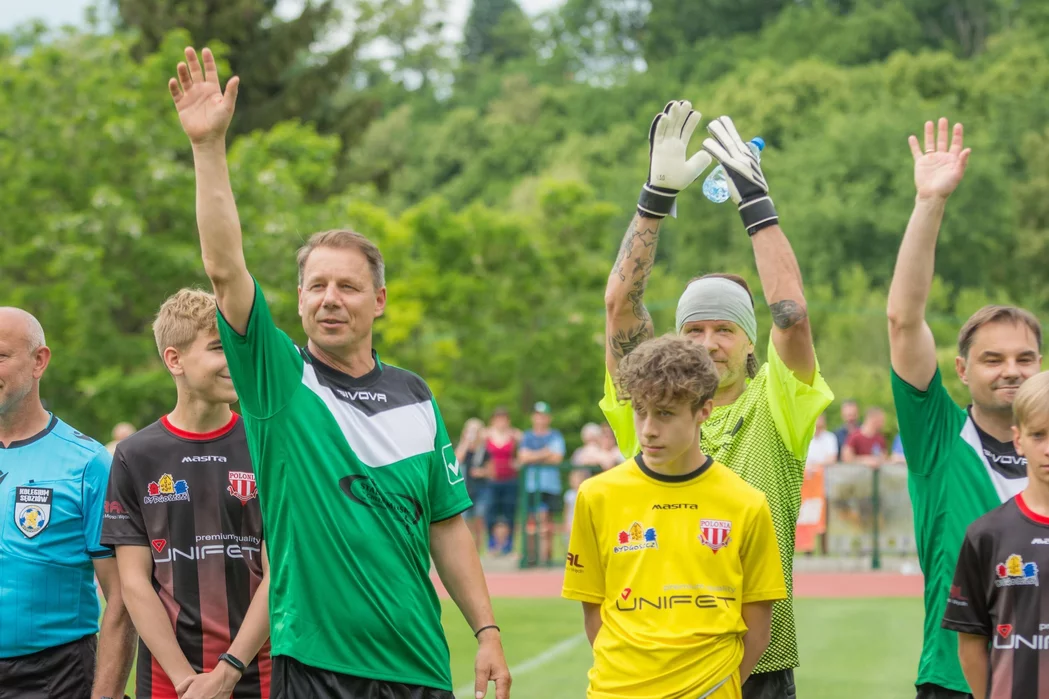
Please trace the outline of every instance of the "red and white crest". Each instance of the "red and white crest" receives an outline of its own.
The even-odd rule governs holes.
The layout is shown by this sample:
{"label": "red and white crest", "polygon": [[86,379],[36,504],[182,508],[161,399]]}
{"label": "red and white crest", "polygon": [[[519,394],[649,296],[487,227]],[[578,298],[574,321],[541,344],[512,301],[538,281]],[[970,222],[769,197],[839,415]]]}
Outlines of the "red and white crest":
{"label": "red and white crest", "polygon": [[228,489],[229,494],[235,497],[242,502],[242,505],[246,505],[248,501],[257,497],[257,490],[254,473],[250,472],[233,471],[228,473],[229,477],[230,485]]}
{"label": "red and white crest", "polygon": [[713,520],[703,519],[700,523],[700,539],[703,545],[707,546],[715,553],[722,548],[726,547],[731,541],[731,521],[725,520]]}

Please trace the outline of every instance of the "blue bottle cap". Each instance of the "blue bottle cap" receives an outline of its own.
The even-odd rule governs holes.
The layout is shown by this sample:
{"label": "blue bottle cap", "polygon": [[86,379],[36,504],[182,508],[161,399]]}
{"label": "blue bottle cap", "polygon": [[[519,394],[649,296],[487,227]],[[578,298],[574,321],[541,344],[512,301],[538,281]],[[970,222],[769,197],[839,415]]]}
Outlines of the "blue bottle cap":
{"label": "blue bottle cap", "polygon": [[750,142],[756,146],[759,151],[763,151],[766,144],[763,138],[759,137],[754,137]]}

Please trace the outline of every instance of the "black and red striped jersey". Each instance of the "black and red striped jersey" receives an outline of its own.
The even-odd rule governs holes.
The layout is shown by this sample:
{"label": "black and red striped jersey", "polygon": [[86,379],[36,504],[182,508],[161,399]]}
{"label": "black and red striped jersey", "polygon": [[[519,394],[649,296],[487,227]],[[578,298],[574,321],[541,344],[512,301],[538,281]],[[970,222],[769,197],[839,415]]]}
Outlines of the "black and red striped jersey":
{"label": "black and red striped jersey", "polygon": [[[196,672],[212,670],[238,632],[261,580],[263,527],[252,464],[242,420],[236,414],[225,428],[206,434],[188,433],[173,426],[165,417],[118,444],[112,465],[105,504],[102,543],[111,546],[149,546],[154,564],[152,582],[174,629],[178,644]],[[136,683],[138,699],[177,699],[173,684],[144,643],[140,641]],[[232,694],[234,699],[268,699],[270,692],[269,642],[252,661]]]}

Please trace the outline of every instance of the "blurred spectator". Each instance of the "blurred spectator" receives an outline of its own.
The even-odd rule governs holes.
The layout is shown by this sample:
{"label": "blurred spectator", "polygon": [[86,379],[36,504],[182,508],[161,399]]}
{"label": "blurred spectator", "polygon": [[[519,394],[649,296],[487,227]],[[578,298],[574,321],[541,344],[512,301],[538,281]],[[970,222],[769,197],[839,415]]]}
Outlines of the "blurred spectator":
{"label": "blurred spectator", "polygon": [[816,420],[815,432],[807,453],[806,470],[819,470],[834,463],[838,457],[838,443],[836,435],[826,430],[826,414],[821,414]]}
{"label": "blurred spectator", "polygon": [[588,470],[583,468],[576,468],[571,471],[569,478],[569,487],[564,496],[564,520],[565,526],[564,530],[565,544],[567,548],[571,525],[574,515],[574,508],[579,487],[582,483],[590,474]]}
{"label": "blurred spectator", "polygon": [[859,428],[859,407],[855,400],[850,399],[844,401],[841,406],[841,412],[842,426],[834,432],[837,439],[838,449],[838,459],[843,461],[844,447],[849,436]]}
{"label": "blurred spectator", "polygon": [[112,429],[112,439],[105,447],[112,456],[115,452],[115,448],[120,442],[134,434],[137,430],[134,425],[128,422],[120,422]]}
{"label": "blurred spectator", "polygon": [[[540,564],[551,563],[553,535],[551,516],[561,511],[563,503],[560,471],[558,467],[565,459],[565,445],[563,437],[559,431],[551,428],[552,417],[550,406],[541,400],[535,404],[532,417],[532,429],[524,432],[518,452],[518,463],[522,466],[533,466],[525,471],[525,490],[528,495],[529,511],[529,528],[537,526],[540,535],[539,558]],[[534,559],[536,554],[532,537],[527,537],[529,561]]]}
{"label": "blurred spectator", "polygon": [[474,504],[464,515],[480,552],[486,548],[487,538],[486,532],[487,512],[491,496],[490,489],[490,469],[488,452],[485,443],[484,422],[478,418],[471,418],[465,423],[455,450],[457,461],[464,473],[468,493]]}
{"label": "blurred spectator", "polygon": [[591,422],[585,424],[581,430],[582,446],[576,449],[571,458],[572,465],[577,467],[594,466],[603,468],[607,458],[606,450],[601,446],[602,434],[600,426],[595,423]]}
{"label": "blurred spectator", "polygon": [[606,455],[606,462],[604,466],[605,470],[612,468],[622,463],[627,460],[618,447],[614,432],[611,427],[606,423],[601,424],[601,445]]}
{"label": "blurred spectator", "polygon": [[518,495],[518,466],[515,459],[518,441],[517,434],[511,424],[508,412],[505,408],[497,408],[493,413],[486,433],[485,446],[489,463],[489,496],[487,517],[489,540],[489,550],[500,555],[511,554]]}
{"label": "blurred spectator", "polygon": [[853,431],[847,439],[843,451],[842,458],[843,462],[864,464],[870,466],[879,466],[884,463],[888,455],[887,443],[883,433],[885,418],[884,411],[877,407],[872,407],[867,412],[863,423],[858,430]]}
{"label": "blurred spectator", "polygon": [[904,464],[906,461],[903,449],[902,442],[900,435],[897,433],[892,446],[892,450],[890,462],[896,464]]}

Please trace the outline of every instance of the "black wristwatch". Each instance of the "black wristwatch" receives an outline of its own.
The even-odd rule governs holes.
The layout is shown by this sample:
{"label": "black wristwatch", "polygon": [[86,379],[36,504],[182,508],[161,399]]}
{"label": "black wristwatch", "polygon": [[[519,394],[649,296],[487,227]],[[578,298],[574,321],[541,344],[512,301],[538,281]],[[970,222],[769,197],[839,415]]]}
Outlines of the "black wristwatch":
{"label": "black wristwatch", "polygon": [[223,661],[232,666],[239,671],[239,673],[243,675],[246,669],[245,663],[228,653],[223,653],[218,658],[219,661]]}

